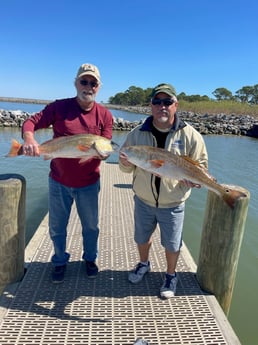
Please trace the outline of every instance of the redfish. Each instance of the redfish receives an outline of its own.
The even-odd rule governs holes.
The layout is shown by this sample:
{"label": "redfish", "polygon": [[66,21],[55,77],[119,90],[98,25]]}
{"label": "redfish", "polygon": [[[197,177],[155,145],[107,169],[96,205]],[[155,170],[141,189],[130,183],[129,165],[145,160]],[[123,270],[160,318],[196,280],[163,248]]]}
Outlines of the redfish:
{"label": "redfish", "polygon": [[[39,150],[40,156],[43,156],[45,160],[56,158],[80,158],[80,162],[82,163],[90,158],[99,157],[99,156],[105,158],[110,154],[118,149],[119,145],[108,139],[104,137],[92,134],[78,134],[76,135],[64,136],[52,139],[44,142],[38,146]],[[23,145],[13,138],[11,148],[9,152],[5,157],[15,157],[24,154]]]}
{"label": "redfish", "polygon": [[164,149],[142,145],[140,146],[130,146],[121,148],[120,152],[127,157],[128,161],[138,167],[160,177],[176,180],[187,180],[198,185],[203,186],[219,195],[229,207],[233,209],[237,200],[242,197],[246,197],[246,194],[240,191],[227,188],[217,182],[215,178],[211,175],[207,169],[187,156],[183,156],[171,153],[171,152]]}

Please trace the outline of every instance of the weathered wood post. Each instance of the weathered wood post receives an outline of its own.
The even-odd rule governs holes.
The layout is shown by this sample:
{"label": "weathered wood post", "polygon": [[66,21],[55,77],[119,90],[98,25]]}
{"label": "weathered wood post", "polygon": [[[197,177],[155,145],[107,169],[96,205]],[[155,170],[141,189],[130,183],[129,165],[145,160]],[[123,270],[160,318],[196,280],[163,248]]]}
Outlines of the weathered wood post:
{"label": "weathered wood post", "polygon": [[244,230],[250,196],[249,192],[241,187],[237,186],[226,186],[227,188],[236,189],[246,194],[246,197],[240,198],[233,209],[227,206],[221,198],[213,192],[208,191],[206,210],[203,225],[201,243],[197,271],[197,279],[200,285],[203,290],[214,294],[226,315],[228,315],[232,297],[240,251]]}
{"label": "weathered wood post", "polygon": [[25,209],[26,195],[26,181],[23,176],[16,174],[4,174],[0,176],[0,293],[6,285],[21,280],[24,274],[24,263],[25,241],[25,223],[26,219],[25,215],[26,213]]}

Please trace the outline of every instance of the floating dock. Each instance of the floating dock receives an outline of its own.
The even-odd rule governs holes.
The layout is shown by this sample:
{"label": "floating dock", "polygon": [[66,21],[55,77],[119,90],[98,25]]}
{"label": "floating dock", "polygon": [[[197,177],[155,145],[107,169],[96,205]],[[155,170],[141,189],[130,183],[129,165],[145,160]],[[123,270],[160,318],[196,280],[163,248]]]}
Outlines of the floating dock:
{"label": "floating dock", "polygon": [[71,255],[63,284],[51,284],[51,268],[52,244],[48,234],[48,216],[44,218],[40,226],[26,248],[25,255],[26,274],[21,282],[7,286],[2,294],[0,301],[0,345],[101,345],[107,344],[114,345],[133,344],[137,338],[144,339],[151,345],[196,344],[229,345],[240,345],[239,340],[214,296],[206,293],[200,289],[195,276],[196,266],[187,248],[183,245],[177,269],[179,279],[176,296],[168,300],[163,300],[158,296],[166,266],[163,249],[160,244],[158,228],[155,233],[150,258],[152,269],[139,284],[135,285],[128,282],[128,273],[138,261],[137,249],[133,239],[133,193],[131,187],[131,175],[122,173],[116,164],[103,162],[101,168],[101,184],[99,222],[100,229],[98,265],[100,270],[96,279],[87,279],[84,263],[82,259],[82,242],[80,222],[74,207],[69,221],[67,247]]}

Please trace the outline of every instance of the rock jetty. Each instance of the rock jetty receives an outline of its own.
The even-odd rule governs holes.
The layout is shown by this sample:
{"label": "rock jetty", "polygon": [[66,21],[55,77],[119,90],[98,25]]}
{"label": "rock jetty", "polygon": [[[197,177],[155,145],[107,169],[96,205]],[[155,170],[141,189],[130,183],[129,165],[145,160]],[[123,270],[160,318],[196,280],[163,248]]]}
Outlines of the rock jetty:
{"label": "rock jetty", "polygon": [[[203,135],[213,134],[216,135],[229,135],[248,136],[258,138],[258,120],[252,116],[246,115],[234,115],[218,114],[214,115],[208,114],[198,114],[193,112],[179,111],[178,113],[181,118],[190,124],[199,132]],[[23,123],[32,114],[20,110],[10,111],[0,109],[0,127],[21,127]],[[129,131],[142,122],[143,120],[131,122],[120,118],[114,118],[114,123],[113,130],[120,131]],[[149,108],[139,108],[136,113],[149,115]],[[122,110],[127,111],[127,108]]]}

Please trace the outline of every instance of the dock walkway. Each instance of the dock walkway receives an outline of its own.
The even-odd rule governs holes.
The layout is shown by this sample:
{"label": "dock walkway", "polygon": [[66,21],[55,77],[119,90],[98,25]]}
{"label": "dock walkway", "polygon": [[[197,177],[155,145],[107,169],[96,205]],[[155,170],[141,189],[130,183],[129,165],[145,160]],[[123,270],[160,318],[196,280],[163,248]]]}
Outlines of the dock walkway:
{"label": "dock walkway", "polygon": [[100,232],[98,264],[100,271],[96,279],[88,279],[81,256],[82,247],[80,221],[74,208],[69,223],[67,248],[71,255],[63,284],[52,284],[50,279],[51,271],[50,259],[52,255],[52,245],[48,234],[47,215],[25,250],[26,274],[21,282],[7,287],[1,296],[0,305],[0,345],[72,345],[133,344],[138,337],[148,341],[150,345],[197,344],[208,344],[212,345],[233,344],[239,345],[240,343],[214,296],[206,294],[200,289],[195,277],[196,267],[186,247],[183,246],[178,265],[178,287],[176,296],[168,300],[159,299],[159,290],[164,272],[165,262],[162,248],[159,242],[159,235],[156,231],[151,252],[152,271],[137,285],[130,284],[127,279],[128,273],[139,259],[133,237],[133,203],[131,185],[131,175],[121,173],[117,164],[103,163],[102,168],[100,203]]}

